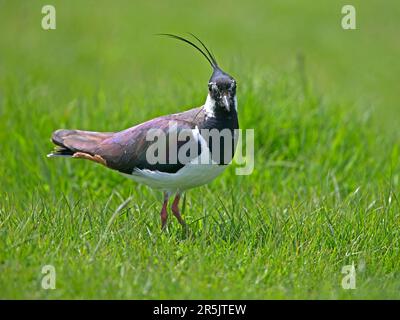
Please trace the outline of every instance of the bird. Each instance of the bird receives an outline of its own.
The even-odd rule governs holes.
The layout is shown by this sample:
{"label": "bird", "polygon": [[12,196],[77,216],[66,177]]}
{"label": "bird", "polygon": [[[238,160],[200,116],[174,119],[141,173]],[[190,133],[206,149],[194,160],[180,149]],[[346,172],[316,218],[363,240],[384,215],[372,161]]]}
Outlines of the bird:
{"label": "bird", "polygon": [[[120,173],[124,176],[149,187],[163,192],[163,201],[160,214],[161,220],[161,229],[165,229],[167,224],[169,199],[174,198],[171,208],[172,212],[182,226],[187,227],[179,208],[179,202],[184,192],[190,189],[209,183],[222,173],[231,162],[234,155],[237,143],[237,134],[239,127],[236,90],[237,82],[233,77],[221,69],[214,55],[198,37],[190,32],[191,40],[182,36],[168,33],[163,33],[159,35],[182,41],[197,50],[208,62],[212,68],[212,73],[208,83],[208,90],[204,104],[186,111],[157,117],[124,130],[113,132],[100,132],[80,130],[59,129],[53,132],[51,140],[54,145],[54,149],[47,157],[63,157],[90,160]],[[165,155],[165,161],[150,161],[149,152],[156,142],[149,140],[149,132],[164,134],[169,143],[159,144],[158,149],[153,155]],[[174,134],[179,134],[184,132],[188,133],[185,139],[170,143],[174,140],[169,138]],[[178,156],[183,147],[192,152],[180,153],[185,155],[184,159]],[[225,131],[228,135],[211,135],[210,131],[219,134]]]}

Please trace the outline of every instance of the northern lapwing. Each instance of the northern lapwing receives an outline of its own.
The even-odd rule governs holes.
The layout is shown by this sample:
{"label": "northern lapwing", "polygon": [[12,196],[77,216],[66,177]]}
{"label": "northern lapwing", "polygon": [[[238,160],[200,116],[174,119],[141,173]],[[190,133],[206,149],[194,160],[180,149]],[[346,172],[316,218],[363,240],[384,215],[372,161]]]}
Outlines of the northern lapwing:
{"label": "northern lapwing", "polygon": [[[204,105],[184,112],[158,117],[119,132],[100,132],[60,129],[54,132],[51,140],[56,146],[54,150],[48,157],[67,157],[85,159],[99,163],[149,187],[163,191],[164,196],[161,214],[162,229],[166,226],[168,201],[171,196],[175,195],[171,209],[180,224],[185,225],[178,206],[182,193],[189,189],[209,183],[222,173],[232,159],[236,145],[236,134],[239,127],[237,110],[236,83],[235,79],[220,68],[215,57],[199,38],[193,35],[199,45],[183,37],[171,34],[161,34],[169,37],[185,42],[199,51],[211,65],[213,72],[208,83],[208,94]],[[154,130],[165,134],[168,142],[153,154],[162,153],[166,155],[165,163],[161,161],[155,162],[149,160],[149,150],[154,143],[149,137],[149,133]],[[191,132],[183,141],[179,140],[175,144],[171,143],[170,138],[173,130],[175,134],[185,131]],[[192,149],[197,151],[190,154],[184,153],[186,157],[183,161],[179,155],[182,148],[188,149],[188,144],[197,148]],[[220,133],[228,131],[228,135],[221,135],[217,138],[208,132]],[[225,150],[232,150],[229,155]]]}

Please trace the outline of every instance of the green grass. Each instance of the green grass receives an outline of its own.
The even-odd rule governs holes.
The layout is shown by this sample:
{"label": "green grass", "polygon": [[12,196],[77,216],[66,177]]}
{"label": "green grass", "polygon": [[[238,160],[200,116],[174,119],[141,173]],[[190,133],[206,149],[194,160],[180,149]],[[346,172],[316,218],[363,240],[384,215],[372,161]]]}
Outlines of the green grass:
{"label": "green grass", "polygon": [[[379,2],[353,1],[358,9],[359,30],[346,32],[340,29],[340,0],[318,5],[311,1],[297,1],[227,5],[197,2],[190,7],[181,3],[167,5],[99,2],[53,1],[57,9],[57,31],[46,32],[40,29],[40,9],[43,3],[35,1],[17,3],[0,0],[0,298],[156,298],[248,298],[252,299],[279,298],[311,299],[400,298],[400,145],[397,80],[400,49],[397,39],[399,5],[389,1],[382,7]],[[161,233],[159,213],[163,196],[98,165],[84,161],[45,158],[52,147],[49,138],[53,130],[62,127],[104,131],[120,130],[158,115],[180,111],[203,103],[210,70],[197,53],[177,43],[152,36],[153,32],[195,32],[210,44],[222,66],[238,79],[240,126],[255,129],[255,169],[251,176],[236,176],[234,165],[212,184],[187,192],[184,214],[191,231],[187,236],[171,215],[167,231]],[[357,267],[356,290],[343,290],[341,268],[352,263]],[[56,266],[56,290],[41,289],[41,268],[48,264]],[[130,196],[132,200],[118,212],[118,207]]]}

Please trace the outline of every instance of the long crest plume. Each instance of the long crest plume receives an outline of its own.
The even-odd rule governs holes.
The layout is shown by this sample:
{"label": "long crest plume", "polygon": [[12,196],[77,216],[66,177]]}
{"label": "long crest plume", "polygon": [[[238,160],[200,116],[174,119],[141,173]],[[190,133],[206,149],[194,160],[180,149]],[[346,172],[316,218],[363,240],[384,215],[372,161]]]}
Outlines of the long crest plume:
{"label": "long crest plume", "polygon": [[219,69],[219,67],[215,57],[212,53],[206,46],[198,37],[191,33],[189,33],[192,37],[196,39],[204,49],[206,51],[204,51],[197,45],[191,41],[181,36],[176,35],[167,33],[159,33],[161,34],[156,34],[159,35],[164,36],[178,40],[182,41],[190,45],[196,49],[205,57],[212,67],[214,71],[215,70]]}

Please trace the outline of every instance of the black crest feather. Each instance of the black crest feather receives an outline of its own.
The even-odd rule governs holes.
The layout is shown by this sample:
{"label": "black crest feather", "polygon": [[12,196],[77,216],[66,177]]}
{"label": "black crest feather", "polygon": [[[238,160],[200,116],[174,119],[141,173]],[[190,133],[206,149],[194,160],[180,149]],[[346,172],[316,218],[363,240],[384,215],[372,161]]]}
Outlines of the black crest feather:
{"label": "black crest feather", "polygon": [[196,39],[205,50],[205,52],[197,45],[191,41],[181,36],[176,35],[167,33],[159,33],[161,34],[156,34],[158,35],[165,36],[182,41],[192,46],[198,50],[207,60],[210,64],[214,70],[219,69],[217,62],[214,56],[206,46],[198,37],[193,34],[189,33],[190,35]]}

